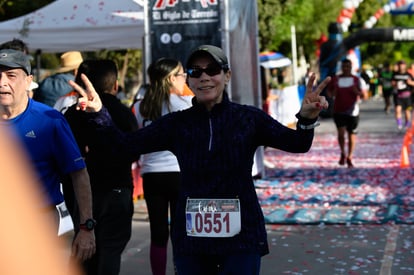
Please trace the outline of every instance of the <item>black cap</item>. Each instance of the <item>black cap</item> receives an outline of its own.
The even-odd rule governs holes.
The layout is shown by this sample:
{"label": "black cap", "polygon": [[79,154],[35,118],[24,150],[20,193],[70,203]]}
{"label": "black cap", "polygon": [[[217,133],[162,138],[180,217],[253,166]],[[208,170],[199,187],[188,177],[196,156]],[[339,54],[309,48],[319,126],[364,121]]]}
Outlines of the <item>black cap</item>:
{"label": "black cap", "polygon": [[212,57],[216,62],[224,68],[228,68],[228,60],[222,49],[218,47],[211,45],[201,45],[192,51],[190,55],[187,60],[187,61],[186,65],[188,69],[192,64],[193,60],[197,57],[202,54],[206,54],[206,53]]}
{"label": "black cap", "polygon": [[4,50],[0,50],[0,66],[3,66],[11,68],[20,68],[24,70],[28,75],[32,72],[31,71],[30,57],[21,51],[9,49],[2,49]]}

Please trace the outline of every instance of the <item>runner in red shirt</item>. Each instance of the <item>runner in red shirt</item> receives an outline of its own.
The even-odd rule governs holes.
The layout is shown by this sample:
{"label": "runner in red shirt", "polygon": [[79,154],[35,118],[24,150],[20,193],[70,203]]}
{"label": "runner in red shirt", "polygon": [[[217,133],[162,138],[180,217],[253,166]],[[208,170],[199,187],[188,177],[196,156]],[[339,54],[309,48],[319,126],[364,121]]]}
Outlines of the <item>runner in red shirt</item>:
{"label": "runner in red shirt", "polygon": [[[356,141],[357,128],[359,121],[359,102],[361,98],[365,98],[367,94],[366,91],[361,84],[361,78],[352,74],[352,62],[348,59],[344,59],[341,65],[342,73],[334,77],[330,84],[328,91],[329,95],[334,99],[334,108],[333,115],[335,124],[337,128],[339,146],[341,155],[339,162],[340,165],[345,165],[345,161],[350,169],[353,167],[352,158],[355,147]],[[347,148],[348,150],[347,155],[345,149],[345,133],[348,133],[348,144]]]}

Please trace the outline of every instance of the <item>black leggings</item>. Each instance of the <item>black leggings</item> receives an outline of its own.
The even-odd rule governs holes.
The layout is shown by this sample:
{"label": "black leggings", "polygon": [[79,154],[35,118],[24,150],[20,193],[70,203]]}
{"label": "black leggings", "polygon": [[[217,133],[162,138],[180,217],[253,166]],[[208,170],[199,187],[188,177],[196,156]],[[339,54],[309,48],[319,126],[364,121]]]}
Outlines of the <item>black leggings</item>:
{"label": "black leggings", "polygon": [[180,180],[180,172],[157,172],[155,173],[146,173],[142,175],[143,183],[144,196],[147,206],[150,224],[151,240],[151,244],[161,247],[167,246],[169,236],[170,232],[169,227],[169,223],[168,208],[170,208],[170,225],[173,225],[175,218],[176,205]]}

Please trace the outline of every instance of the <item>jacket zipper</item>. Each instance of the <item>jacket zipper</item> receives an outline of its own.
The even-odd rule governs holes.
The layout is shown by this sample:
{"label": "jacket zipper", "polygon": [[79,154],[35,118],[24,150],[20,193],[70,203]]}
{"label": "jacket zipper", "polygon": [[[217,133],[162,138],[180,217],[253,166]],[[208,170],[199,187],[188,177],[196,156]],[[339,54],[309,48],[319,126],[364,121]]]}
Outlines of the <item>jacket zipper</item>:
{"label": "jacket zipper", "polygon": [[209,132],[210,132],[209,135],[210,133],[209,138],[209,144],[208,149],[209,153],[211,151],[212,143],[212,138],[213,134],[212,123],[211,118],[209,118],[209,129],[210,127]]}

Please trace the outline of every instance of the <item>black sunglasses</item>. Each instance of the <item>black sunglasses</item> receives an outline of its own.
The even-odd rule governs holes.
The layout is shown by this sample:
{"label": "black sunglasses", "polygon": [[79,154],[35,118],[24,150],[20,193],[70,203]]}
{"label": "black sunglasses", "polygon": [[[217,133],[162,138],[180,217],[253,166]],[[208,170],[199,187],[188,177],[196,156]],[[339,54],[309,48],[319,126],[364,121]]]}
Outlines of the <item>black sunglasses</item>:
{"label": "black sunglasses", "polygon": [[194,78],[199,78],[202,74],[203,72],[210,76],[214,76],[220,73],[224,68],[221,66],[208,66],[208,67],[204,69],[200,68],[191,68],[187,69],[187,73],[189,77]]}

